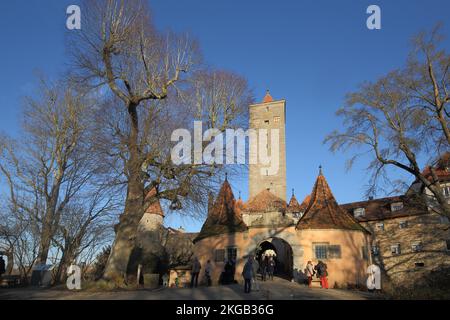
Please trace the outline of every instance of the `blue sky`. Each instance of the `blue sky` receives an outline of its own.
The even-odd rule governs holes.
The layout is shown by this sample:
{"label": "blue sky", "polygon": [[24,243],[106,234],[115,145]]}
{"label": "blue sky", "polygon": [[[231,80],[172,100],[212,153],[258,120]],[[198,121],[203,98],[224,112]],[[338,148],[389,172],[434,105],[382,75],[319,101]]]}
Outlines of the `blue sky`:
{"label": "blue sky", "polygon": [[[345,160],[349,158],[348,154],[332,154],[322,142],[327,133],[342,125],[333,113],[342,105],[345,93],[356,89],[358,84],[365,80],[373,80],[392,69],[403,65],[409,50],[409,38],[418,31],[431,28],[436,22],[448,20],[449,0],[382,1],[378,0],[318,0],[314,1],[222,0],[154,0],[150,2],[157,28],[191,32],[199,40],[206,62],[214,66],[235,71],[247,78],[258,99],[262,99],[267,88],[275,99],[285,98],[287,102],[287,162],[288,190],[295,188],[297,197],[301,199],[311,191],[320,163],[338,201],[343,203],[362,199],[368,179],[364,161],[358,163],[349,173],[345,169]],[[22,96],[33,91],[35,81],[34,74],[39,70],[51,76],[57,76],[66,66],[68,56],[64,44],[66,9],[69,4],[78,4],[77,0],[18,0],[0,2],[0,130],[15,135],[19,132],[19,117]],[[380,5],[382,12],[382,29],[373,31],[366,29],[366,8],[372,4]],[[178,227],[182,225],[189,230],[198,230],[202,223],[172,215],[167,218],[167,224]],[[232,183],[235,191],[241,190],[245,199],[247,194],[246,177]],[[444,25],[444,33],[450,37],[450,22]]]}

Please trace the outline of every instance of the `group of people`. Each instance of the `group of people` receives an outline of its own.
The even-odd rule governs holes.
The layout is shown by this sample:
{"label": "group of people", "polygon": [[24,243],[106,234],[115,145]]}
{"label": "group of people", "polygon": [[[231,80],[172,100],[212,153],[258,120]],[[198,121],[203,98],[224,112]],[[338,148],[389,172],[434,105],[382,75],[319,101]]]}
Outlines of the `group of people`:
{"label": "group of people", "polygon": [[273,256],[265,256],[262,260],[261,267],[260,265],[260,270],[262,277],[262,281],[266,281],[268,277],[268,279],[273,280],[274,270],[275,272],[275,266],[276,264],[274,259]]}
{"label": "group of people", "polygon": [[[191,271],[191,288],[196,288],[198,285],[198,280],[200,272],[202,267],[200,262],[198,258],[194,256],[194,258]],[[211,286],[212,284],[211,273],[212,275],[212,265],[210,260],[208,260],[205,267],[205,271],[204,275],[206,280],[207,286]]]}
{"label": "group of people", "polygon": [[308,287],[312,288],[312,282],[313,278],[315,275],[320,279],[321,287],[327,289],[329,288],[328,281],[328,269],[327,265],[323,262],[319,260],[316,266],[313,265],[312,261],[308,261],[308,262],[305,269],[305,273],[307,277],[308,281]]}
{"label": "group of people", "polygon": [[[273,257],[264,256],[260,265],[253,255],[250,255],[244,266],[242,273],[244,280],[244,292],[249,294],[252,290],[252,286],[255,291],[259,291],[259,285],[257,280],[257,276],[260,271],[264,282],[267,278],[273,280],[274,271],[276,263]],[[328,278],[328,265],[320,260],[315,266],[310,260],[307,264],[304,271],[307,278],[308,287],[312,288],[312,282],[315,275],[320,281],[321,287],[325,289],[329,289]],[[380,268],[375,265],[370,265],[367,271],[368,275],[367,284],[369,290],[381,290],[380,272]],[[222,273],[219,280],[219,284],[229,284],[234,283],[234,276],[236,266],[234,260],[231,259],[226,262]],[[202,267],[198,258],[196,256],[193,261],[191,273],[191,288],[198,287],[198,279]],[[208,286],[212,286],[212,265],[210,260],[208,260],[205,267],[204,275]],[[2,257],[0,257],[0,277],[5,271],[5,263]]]}
{"label": "group of people", "polygon": [[257,278],[258,272],[260,272],[264,282],[267,278],[273,280],[274,273],[276,264],[274,258],[271,256],[266,256],[262,259],[261,266],[258,262],[253,255],[250,255],[243,269],[242,275],[244,279],[244,292],[249,294],[252,290],[252,286],[255,291],[259,291],[259,286]]}

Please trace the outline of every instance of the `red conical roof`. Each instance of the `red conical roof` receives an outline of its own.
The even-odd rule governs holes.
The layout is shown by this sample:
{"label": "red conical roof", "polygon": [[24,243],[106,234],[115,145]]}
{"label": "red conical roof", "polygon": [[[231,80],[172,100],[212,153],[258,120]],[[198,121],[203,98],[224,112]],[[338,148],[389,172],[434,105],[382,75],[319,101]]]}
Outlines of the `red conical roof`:
{"label": "red conical roof", "polygon": [[317,179],[311,194],[311,199],[307,208],[304,214],[297,224],[297,229],[342,229],[357,230],[367,232],[359,223],[355,218],[345,211],[338,205],[324,176],[320,173]]}
{"label": "red conical roof", "polygon": [[266,94],[263,100],[263,103],[267,103],[275,101],[274,100],[270,94],[269,90],[267,90]]}
{"label": "red conical roof", "polygon": [[311,200],[311,195],[307,195],[304,199],[301,205],[300,204],[301,211],[305,212],[308,207]]}
{"label": "red conical roof", "polygon": [[296,213],[301,211],[301,207],[295,196],[296,195],[292,195],[292,199],[291,197],[287,210],[287,211],[293,213],[295,212]]}
{"label": "red conical roof", "polygon": [[148,208],[146,209],[145,213],[148,214],[155,214],[160,215],[163,217],[165,216],[161,206],[160,203],[159,199],[156,196],[156,192],[157,194],[156,188],[153,188],[147,195],[145,198],[145,201],[151,200],[152,201]]}
{"label": "red conical roof", "polygon": [[231,186],[226,179],[220,190],[216,200],[208,213],[208,216],[199,234],[194,242],[210,236],[243,231],[247,230],[247,227],[243,221],[241,211],[236,202]]}

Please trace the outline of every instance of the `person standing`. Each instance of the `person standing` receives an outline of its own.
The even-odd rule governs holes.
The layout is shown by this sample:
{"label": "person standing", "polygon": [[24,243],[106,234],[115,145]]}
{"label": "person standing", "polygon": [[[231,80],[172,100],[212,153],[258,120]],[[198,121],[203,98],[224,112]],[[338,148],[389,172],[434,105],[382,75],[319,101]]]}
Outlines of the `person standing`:
{"label": "person standing", "polygon": [[195,287],[195,289],[198,285],[198,277],[201,269],[201,265],[197,257],[195,257],[193,263],[191,273],[192,273],[191,278],[191,288]]}
{"label": "person standing", "polygon": [[368,267],[367,271],[368,277],[367,282],[367,286],[368,290],[372,292],[375,290],[379,291],[380,289],[381,291],[381,272],[380,267],[374,264],[372,264]]}
{"label": "person standing", "polygon": [[267,265],[269,279],[273,281],[273,277],[275,268],[275,262],[273,257],[270,257],[268,263],[268,267]]}
{"label": "person standing", "polygon": [[211,275],[212,273],[212,267],[211,262],[212,261],[208,260],[205,267],[205,277],[207,281],[207,285],[208,287],[212,285]]}
{"label": "person standing", "polygon": [[322,289],[323,288],[328,289],[328,282],[327,275],[328,277],[327,265],[321,261],[319,261],[317,265],[316,265],[314,269],[317,270],[317,274],[320,279]]}
{"label": "person standing", "polygon": [[252,285],[255,291],[259,291],[260,289],[257,277],[259,268],[259,263],[254,259],[252,260],[253,272]]}
{"label": "person standing", "polygon": [[261,271],[262,273],[262,280],[265,281],[266,281],[267,273],[268,263],[269,261],[268,256],[264,256],[263,260],[262,261]]}
{"label": "person standing", "polygon": [[312,286],[312,280],[315,273],[314,267],[311,261],[308,261],[308,262],[305,269],[305,273],[307,277],[308,281],[308,287],[311,288]]}
{"label": "person standing", "polygon": [[0,256],[0,279],[5,272],[6,271],[5,266],[5,259],[4,261],[3,256]]}
{"label": "person standing", "polygon": [[245,265],[244,266],[242,274],[244,279],[244,292],[246,293],[250,293],[251,291],[251,283],[253,276],[253,257],[251,256],[249,256],[247,261]]}

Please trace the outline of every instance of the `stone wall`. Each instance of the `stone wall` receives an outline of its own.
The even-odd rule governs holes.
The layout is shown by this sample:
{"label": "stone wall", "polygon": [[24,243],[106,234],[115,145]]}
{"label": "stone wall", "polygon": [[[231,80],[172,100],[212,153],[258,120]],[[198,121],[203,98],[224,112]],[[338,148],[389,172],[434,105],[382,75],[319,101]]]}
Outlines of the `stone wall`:
{"label": "stone wall", "polygon": [[[373,261],[380,266],[391,281],[397,285],[411,285],[418,281],[427,273],[438,268],[450,266],[450,251],[447,250],[446,240],[450,240],[450,225],[435,213],[429,213],[427,214],[377,221],[366,222],[362,224],[372,233],[373,244],[379,248],[379,254],[372,254]],[[400,254],[395,254],[391,252],[391,246],[400,244]],[[414,250],[413,245],[420,245],[421,249],[417,251]],[[380,229],[382,222],[384,226],[384,230]],[[399,227],[402,223],[403,228]]]}

